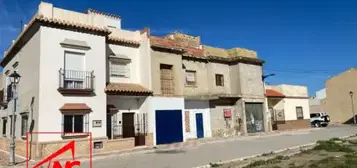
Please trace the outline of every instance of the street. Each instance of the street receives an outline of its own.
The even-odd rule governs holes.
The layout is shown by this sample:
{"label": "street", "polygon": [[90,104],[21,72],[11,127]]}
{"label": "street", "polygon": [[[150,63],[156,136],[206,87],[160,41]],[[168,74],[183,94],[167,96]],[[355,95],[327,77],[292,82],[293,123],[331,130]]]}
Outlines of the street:
{"label": "street", "polygon": [[[338,127],[330,127],[319,130],[309,131],[302,131],[294,133],[282,135],[251,138],[244,138],[240,140],[203,144],[197,147],[192,147],[181,149],[182,150],[160,151],[124,156],[110,156],[100,159],[93,159],[93,168],[112,168],[116,167],[125,168],[183,168],[187,168],[199,166],[220,161],[231,160],[233,159],[257,154],[266,153],[284,148],[307,144],[319,140],[326,140],[335,137],[339,137],[357,133],[357,127],[347,126],[340,126]],[[89,162],[82,162],[82,167],[88,167]]]}

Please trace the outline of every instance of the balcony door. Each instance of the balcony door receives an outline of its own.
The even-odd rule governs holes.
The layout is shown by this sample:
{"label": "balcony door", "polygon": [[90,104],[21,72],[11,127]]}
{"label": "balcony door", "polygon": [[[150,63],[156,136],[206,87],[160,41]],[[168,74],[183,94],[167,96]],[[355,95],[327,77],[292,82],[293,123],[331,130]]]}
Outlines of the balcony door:
{"label": "balcony door", "polygon": [[69,52],[65,52],[65,58],[64,73],[65,77],[64,82],[65,88],[72,89],[82,89],[85,85],[85,80],[87,77],[85,72],[84,74],[85,66],[85,55],[82,53]]}

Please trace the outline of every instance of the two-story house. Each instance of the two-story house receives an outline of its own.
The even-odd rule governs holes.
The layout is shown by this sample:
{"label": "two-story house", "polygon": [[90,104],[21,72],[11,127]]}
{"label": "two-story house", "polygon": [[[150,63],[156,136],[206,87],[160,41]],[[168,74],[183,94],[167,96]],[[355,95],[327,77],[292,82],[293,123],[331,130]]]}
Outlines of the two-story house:
{"label": "two-story house", "polygon": [[[161,57],[157,56],[160,61],[166,60],[166,64],[170,65],[173,76],[173,80],[175,85],[171,85],[172,91],[178,95],[182,94],[184,99],[184,113],[180,112],[184,122],[184,139],[217,136],[226,136],[264,131],[267,129],[267,120],[263,106],[264,100],[264,93],[262,77],[262,67],[263,61],[258,59],[255,51],[239,48],[234,48],[229,50],[202,45],[200,41],[200,37],[196,37],[176,32],[162,37],[151,37],[151,46],[159,47],[166,52],[170,51],[171,55],[163,52]],[[153,82],[163,81],[156,77],[153,70]],[[176,127],[181,127],[180,123],[176,122]],[[151,54],[154,61],[155,54]]]}
{"label": "two-story house", "polygon": [[[9,138],[12,133],[10,128],[13,118],[15,123],[16,153],[25,157],[26,146],[25,142],[26,138],[30,141],[30,157],[35,158],[41,158],[49,155],[71,140],[76,140],[76,155],[88,155],[91,147],[97,153],[130,148],[139,145],[152,145],[152,133],[149,129],[148,115],[150,106],[151,84],[150,55],[149,35],[147,29],[140,31],[128,31],[121,29],[121,19],[118,15],[107,14],[90,9],[83,13],[71,11],[55,7],[49,3],[41,2],[36,13],[7,51],[1,61],[4,76],[2,83],[5,89],[5,102],[2,108],[1,117],[2,142],[0,148],[4,150],[9,150]],[[22,75],[16,89],[15,97],[13,93],[9,75],[15,71]],[[94,144],[88,144],[91,136]],[[11,115],[15,110],[15,118]]]}

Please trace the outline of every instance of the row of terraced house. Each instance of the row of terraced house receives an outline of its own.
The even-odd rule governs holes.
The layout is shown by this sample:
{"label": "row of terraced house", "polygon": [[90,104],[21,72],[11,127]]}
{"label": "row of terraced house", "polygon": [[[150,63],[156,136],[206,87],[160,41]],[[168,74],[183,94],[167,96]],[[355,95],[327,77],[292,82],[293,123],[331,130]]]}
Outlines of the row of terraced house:
{"label": "row of terraced house", "polygon": [[[200,38],[176,32],[160,37],[152,36],[148,28],[137,31],[129,31],[121,28],[121,19],[118,15],[108,14],[90,9],[82,13],[58,8],[49,3],[41,2],[37,12],[5,53],[1,63],[3,70],[2,84],[4,97],[2,101],[0,130],[3,136],[0,141],[0,148],[7,151],[9,147],[8,138],[11,133],[10,123],[15,121],[16,153],[24,156],[26,132],[56,132],[60,134],[31,134],[31,156],[36,157],[47,156],[69,141],[75,139],[77,143],[77,154],[84,154],[91,148],[85,143],[90,132],[94,143],[93,148],[96,153],[127,149],[144,145],[149,146],[186,141],[190,139],[241,135],[272,130],[271,115],[268,111],[267,97],[278,101],[289,98],[276,90],[271,94],[272,86],[266,98],[262,74],[262,68],[264,61],[259,59],[255,51],[241,48],[223,49],[202,44]],[[309,111],[304,102],[299,113],[302,127],[308,127]],[[11,85],[9,75],[15,71],[22,76],[15,90]],[[298,99],[307,98],[307,89],[303,87]]]}

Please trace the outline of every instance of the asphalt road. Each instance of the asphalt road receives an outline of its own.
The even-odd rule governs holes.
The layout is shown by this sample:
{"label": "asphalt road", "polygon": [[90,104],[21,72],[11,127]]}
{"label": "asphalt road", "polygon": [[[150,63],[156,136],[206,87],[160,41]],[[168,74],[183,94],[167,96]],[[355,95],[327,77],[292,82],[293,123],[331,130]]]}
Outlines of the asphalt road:
{"label": "asphalt road", "polygon": [[[347,126],[342,126],[338,127],[332,127],[311,131],[302,131],[294,133],[282,135],[251,138],[245,138],[238,140],[205,144],[195,147],[186,148],[181,150],[161,151],[124,156],[110,156],[100,159],[94,159],[93,164],[93,168],[190,168],[220,161],[224,161],[257,154],[266,153],[277,150],[294,146],[302,145],[320,140],[325,140],[336,137],[346,136],[352,134],[357,134],[357,127]],[[82,162],[82,167],[88,167],[89,162]]]}

